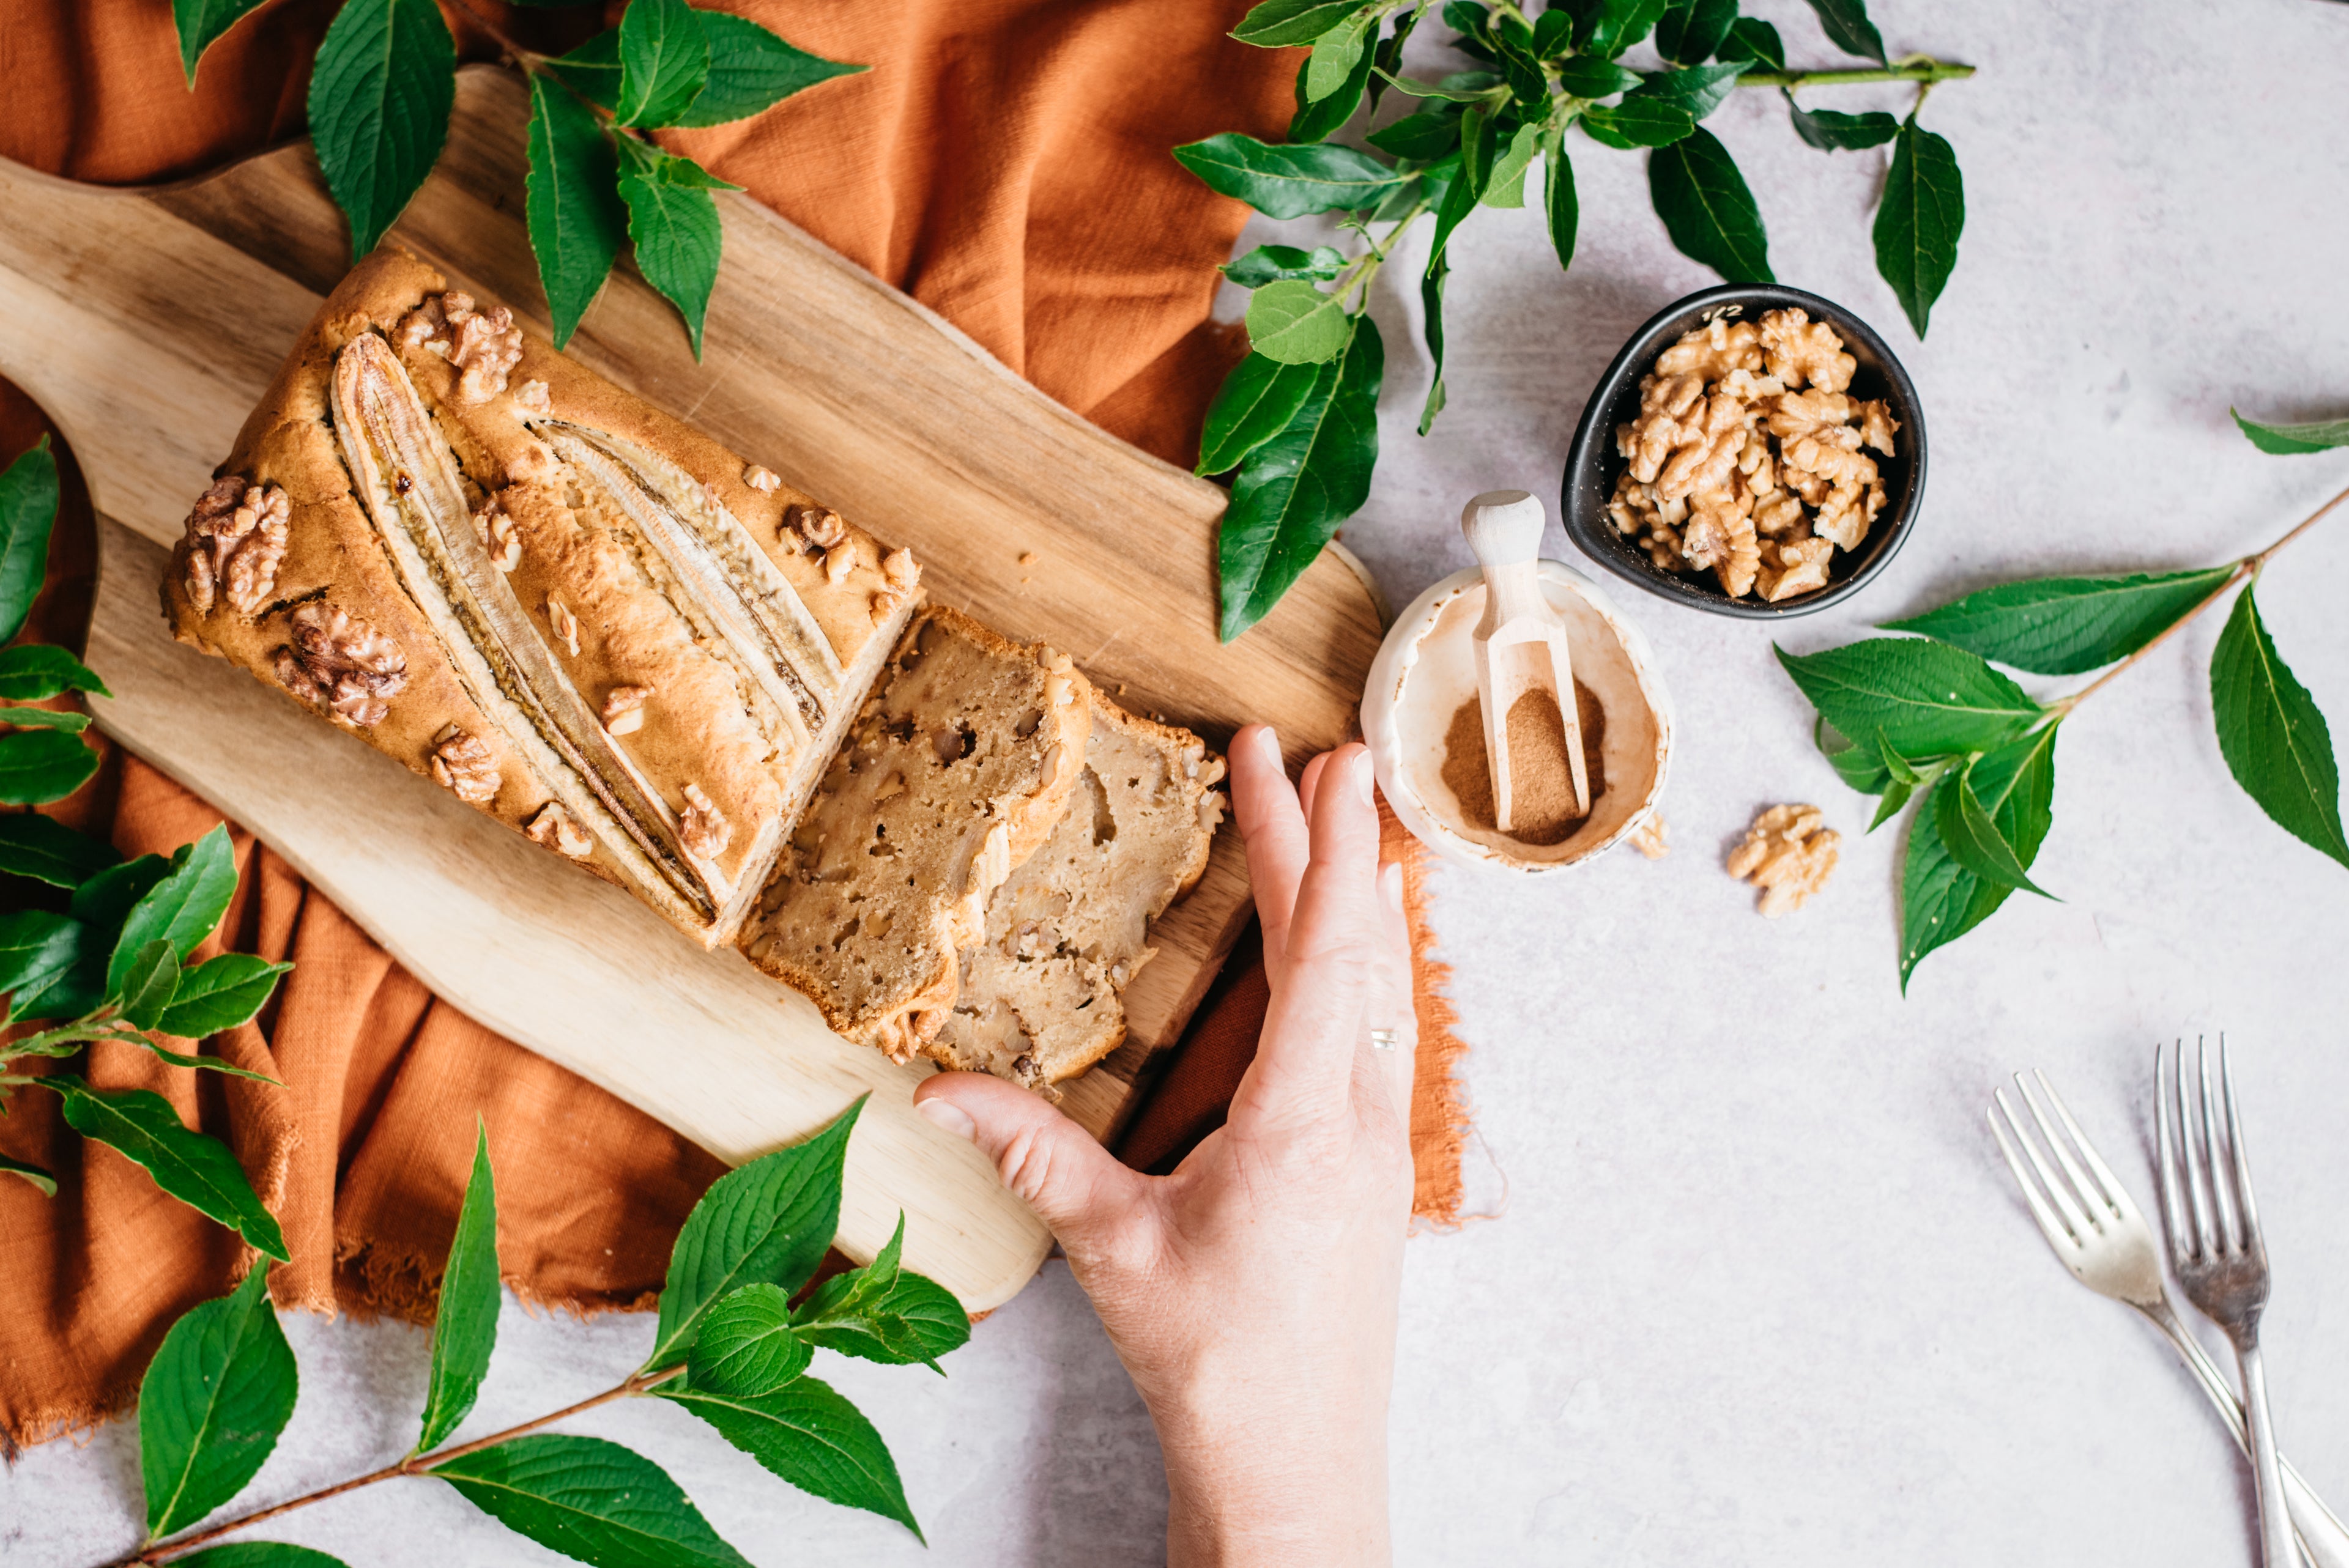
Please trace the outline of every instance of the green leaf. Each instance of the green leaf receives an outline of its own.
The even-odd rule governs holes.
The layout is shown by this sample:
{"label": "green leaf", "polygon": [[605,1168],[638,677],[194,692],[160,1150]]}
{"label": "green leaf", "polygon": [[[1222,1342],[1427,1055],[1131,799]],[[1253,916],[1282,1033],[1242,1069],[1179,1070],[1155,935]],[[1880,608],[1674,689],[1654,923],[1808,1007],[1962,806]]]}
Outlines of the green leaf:
{"label": "green leaf", "polygon": [[1299,82],[1307,103],[1330,98],[1350,79],[1358,79],[1357,67],[1361,67],[1361,78],[1367,76],[1369,52],[1365,36],[1371,18],[1359,15],[1343,26],[1320,36],[1312,46]]}
{"label": "green leaf", "polygon": [[1930,309],[1953,269],[1964,218],[1962,179],[1950,144],[1939,135],[1919,129],[1913,115],[1900,128],[1874,228],[1878,271],[1893,289],[1920,338],[1925,335]]}
{"label": "green leaf", "polygon": [[138,1411],[140,1458],[150,1541],[191,1525],[235,1496],[264,1463],[295,1408],[298,1386],[297,1367],[266,1292],[266,1264],[256,1263],[233,1294],[192,1307],[170,1328],[141,1381]]}
{"label": "green leaf", "polygon": [[1374,322],[1366,315],[1356,318],[1353,339],[1341,357],[1324,369],[1288,428],[1253,452],[1241,466],[1218,535],[1223,640],[1228,642],[1263,617],[1327,543],[1339,524],[1366,500],[1377,453],[1376,404],[1383,366],[1382,345]]}
{"label": "green leaf", "polygon": [[1959,771],[1935,793],[1936,829],[1948,851],[1961,868],[1993,884],[2020,889],[2045,897],[2053,897],[2032,882],[2014,849],[2004,839],[1974,789],[1970,769]]}
{"label": "green leaf", "polygon": [[2250,419],[2230,408],[2237,425],[2260,450],[2274,455],[2301,455],[2349,445],[2349,419],[2287,425],[2270,424]]}
{"label": "green leaf", "polygon": [[20,633],[44,583],[48,546],[61,496],[58,469],[46,433],[0,472],[0,644],[12,640]]}
{"label": "green leaf", "polygon": [[[1954,775],[1944,773],[1931,785],[1912,819],[1902,887],[1903,929],[1900,971],[1903,992],[1917,964],[1927,954],[1963,935],[1995,912],[2014,890],[1977,877],[1956,861],[1936,828],[1939,790],[1951,787]],[[2057,727],[2052,724],[1979,758],[1971,769],[1973,786],[2000,833],[2026,869],[2033,861],[2050,824],[2054,778],[2053,747]]]}
{"label": "green leaf", "polygon": [[658,1392],[710,1424],[733,1446],[750,1455],[772,1473],[808,1492],[843,1505],[863,1509],[902,1522],[919,1538],[922,1533],[905,1501],[897,1470],[880,1435],[853,1404],[820,1380],[802,1376],[757,1398],[663,1387]]}
{"label": "green leaf", "polygon": [[188,1039],[202,1039],[242,1025],[256,1015],[274,989],[278,977],[294,967],[291,964],[271,962],[248,954],[223,954],[181,973],[176,993],[156,1026],[162,1033]]}
{"label": "green leaf", "polygon": [[501,1299],[494,1179],[487,1147],[485,1124],[477,1118],[476,1151],[438,1295],[427,1398],[415,1453],[428,1452],[448,1439],[472,1408],[494,1347]]}
{"label": "green leaf", "polygon": [[1823,716],[1815,722],[1814,743],[1847,787],[1867,795],[1881,794],[1895,782],[1880,750],[1847,742],[1843,747],[1831,748],[1826,742],[1826,722]]}
{"label": "green leaf", "polygon": [[52,1073],[39,1081],[63,1097],[65,1120],[86,1138],[103,1143],[148,1170],[160,1189],[242,1235],[248,1243],[281,1262],[291,1260],[279,1226],[254,1192],[233,1154],[220,1141],[182,1125],[178,1111],[161,1096],[147,1089],[100,1093],[75,1076]]}
{"label": "green leaf", "polygon": [[98,1006],[108,994],[106,980],[109,963],[125,916],[139,899],[170,872],[170,861],[150,855],[98,871],[76,889],[69,903],[69,921],[55,938],[69,954],[61,971],[52,971],[41,981],[29,980],[16,995],[9,1010],[9,1021],[30,1017],[73,1019]]}
{"label": "green leaf", "polygon": [[1329,39],[1325,39],[1299,70],[1295,87],[1296,108],[1286,138],[1291,143],[1319,142],[1344,126],[1360,106],[1371,80],[1376,51],[1366,46],[1358,50],[1352,67],[1336,88],[1317,99],[1310,96],[1309,78]]}
{"label": "green leaf", "polygon": [[99,756],[75,735],[64,731],[37,729],[0,735],[0,802],[14,805],[38,805],[68,797],[97,771]]}
{"label": "green leaf", "polygon": [[1368,95],[1371,108],[1376,111],[1387,83],[1387,76],[1376,73],[1392,73],[1399,68],[1404,46],[1414,30],[1422,14],[1417,8],[1411,8],[1399,13],[1388,36],[1373,53],[1372,66],[1374,73],[1368,84]]}
{"label": "green leaf", "polygon": [[168,939],[178,958],[184,961],[219,924],[238,883],[233,848],[225,824],[220,824],[192,844],[181,846],[172,858],[170,872],[141,896],[126,916],[109,966],[107,982],[109,994],[119,993],[132,960],[155,938]]}
{"label": "green leaf", "polygon": [[1431,354],[1432,377],[1416,430],[1423,438],[1447,402],[1447,395],[1444,373],[1444,338],[1443,314],[1444,296],[1449,271],[1448,254],[1437,250],[1421,282],[1424,340]]}
{"label": "green leaf", "polygon": [[1246,325],[1254,353],[1284,365],[1320,364],[1334,358],[1343,350],[1350,336],[1348,320],[1342,298],[1301,280],[1280,280],[1257,290],[1247,311]]}
{"label": "green leaf", "polygon": [[1206,414],[1196,472],[1205,475],[1230,471],[1246,457],[1286,428],[1311,389],[1319,368],[1312,365],[1288,365],[1251,353],[1228,375]]}
{"label": "green leaf", "polygon": [[1847,54],[1874,60],[1879,65],[1887,64],[1886,50],[1878,29],[1868,16],[1864,0],[1808,0],[1830,42]]}
{"label": "green leaf", "polygon": [[1901,122],[1892,115],[1876,110],[1854,115],[1829,110],[1806,111],[1788,90],[1784,95],[1795,129],[1808,146],[1824,150],[1863,150],[1889,142],[1899,134]]}
{"label": "green leaf", "polygon": [[125,1019],[142,1031],[156,1028],[177,990],[180,960],[169,939],[158,938],[143,944],[129,960],[120,978],[119,1008]]}
{"label": "green leaf", "polygon": [[938,1371],[937,1358],[968,1342],[970,1329],[968,1315],[950,1292],[924,1276],[904,1272],[901,1265],[905,1220],[902,1211],[895,1234],[871,1264],[824,1280],[792,1316],[809,1343],[884,1364],[925,1364]]}
{"label": "green leaf", "polygon": [[[1431,186],[1436,214],[1427,269],[1432,272],[1445,255],[1452,234],[1477,205],[1483,188],[1466,156],[1471,147],[1484,139],[1488,122],[1481,113],[1472,109],[1464,118],[1464,148],[1462,160],[1441,177],[1440,194]],[[1432,170],[1425,177],[1432,181],[1438,178]]]}
{"label": "green leaf", "polygon": [[0,722],[23,727],[53,729],[79,733],[89,727],[89,717],[82,713],[32,707],[0,707]]}
{"label": "green leaf", "polygon": [[36,995],[68,969],[80,954],[79,923],[64,915],[40,910],[16,910],[0,913],[0,992],[13,992],[26,997]]}
{"label": "green leaf", "polygon": [[597,35],[567,55],[548,60],[548,68],[587,100],[608,111],[616,108],[621,77],[619,31],[616,26]]}
{"label": "green leaf", "polygon": [[1505,146],[1498,150],[1480,199],[1482,204],[1498,209],[1515,209],[1524,207],[1524,176],[1539,150],[1544,129],[1537,122],[1518,125]]}
{"label": "green leaf", "polygon": [[1910,783],[1894,780],[1883,790],[1878,806],[1867,830],[1871,834],[1885,823],[1897,816],[1911,797],[1916,786]]}
{"label": "green leaf", "polygon": [[1216,191],[1246,201],[1269,217],[1288,219],[1339,209],[1371,206],[1402,178],[1390,167],[1357,150],[1323,143],[1270,145],[1234,131],[1174,149],[1174,157]]}
{"label": "green leaf", "polygon": [[428,1470],[508,1528],[557,1553],[602,1568],[750,1568],[749,1563],[718,1535],[677,1483],[657,1465],[616,1443],[591,1438],[544,1433],[525,1436],[448,1460]]}
{"label": "green leaf", "polygon": [[150,854],[108,867],[88,878],[76,889],[69,904],[69,913],[76,919],[104,933],[109,952],[126,917],[140,898],[170,874],[174,861]]}
{"label": "green leaf", "polygon": [[170,1049],[143,1036],[130,1037],[130,1042],[141,1046],[156,1057],[172,1065],[187,1068],[209,1070],[282,1088],[283,1082],[265,1074],[232,1065],[217,1057],[181,1053]]}
{"label": "green leaf", "polygon": [[1592,19],[1586,36],[1578,27],[1578,46],[1581,52],[1612,59],[1646,37],[1655,27],[1662,15],[1668,0],[1594,0]]}
{"label": "green leaf", "polygon": [[1347,261],[1342,253],[1331,246],[1317,246],[1309,252],[1301,248],[1275,244],[1259,246],[1220,269],[1230,281],[1245,288],[1255,289],[1273,282],[1289,279],[1333,281],[1344,269]]}
{"label": "green leaf", "polygon": [[234,1542],[204,1548],[188,1555],[171,1560],[179,1568],[348,1568],[340,1559],[309,1547],[280,1542]]}
{"label": "green leaf", "polygon": [[332,195],[351,223],[354,256],[368,253],[428,176],[445,142],[454,96],[455,46],[435,0],[347,0],[335,17],[316,52],[307,102],[308,119],[319,160]]}
{"label": "green leaf", "polygon": [[2214,649],[2210,670],[2212,705],[2220,751],[2237,781],[2281,828],[2348,867],[2349,841],[2344,841],[2338,771],[2324,717],[2277,654],[2254,602],[2255,581],[2240,595]]}
{"label": "green leaf", "polygon": [[191,90],[195,87],[199,61],[209,47],[245,15],[264,4],[265,0],[173,0],[173,17],[186,80]]}
{"label": "green leaf", "polygon": [[1550,129],[1545,136],[1543,150],[1546,170],[1546,219],[1548,234],[1562,270],[1571,266],[1576,243],[1578,221],[1578,204],[1572,166],[1563,144],[1563,133],[1562,128]]}
{"label": "green leaf", "polygon": [[1370,144],[1396,157],[1428,162],[1444,157],[1458,146],[1461,130],[1461,113],[1449,107],[1415,112],[1367,135]]}
{"label": "green leaf", "polygon": [[0,873],[25,875],[55,887],[77,887],[123,859],[110,842],[73,830],[61,821],[33,812],[15,812],[0,817]]}
{"label": "green leaf", "polygon": [[690,1213],[674,1246],[660,1302],[657,1342],[646,1369],[666,1368],[684,1357],[707,1311],[717,1300],[745,1284],[775,1283],[795,1291],[820,1264],[837,1228],[843,1169],[849,1138],[864,1101],[862,1097],[831,1124],[806,1140],[760,1158],[727,1174],[712,1185]]}
{"label": "green leaf", "polygon": [[812,1353],[808,1344],[794,1334],[789,1298],[779,1285],[761,1282],[731,1292],[710,1309],[688,1355],[688,1387],[703,1393],[753,1398],[769,1394],[806,1372]]}
{"label": "green leaf", "polygon": [[604,284],[626,233],[628,213],[616,191],[617,161],[612,144],[595,116],[559,83],[542,73],[530,77],[533,109],[527,133],[529,172],[526,183],[526,211],[531,243],[549,304],[555,347],[564,346]]}
{"label": "green leaf", "polygon": [[615,114],[620,125],[661,127],[672,124],[691,105],[709,76],[712,51],[699,15],[683,0],[630,0],[618,26],[621,76]]}
{"label": "green leaf", "polygon": [[1675,105],[1687,111],[1692,120],[1702,121],[1731,96],[1748,66],[1743,62],[1690,66],[1680,69],[1648,74],[1631,97]]}
{"label": "green leaf", "polygon": [[71,689],[111,697],[111,694],[98,676],[61,647],[36,644],[11,647],[0,652],[0,697],[19,702],[47,699]]}
{"label": "green leaf", "polygon": [[870,70],[870,66],[834,61],[798,48],[761,25],[741,16],[705,8],[694,11],[710,49],[707,80],[687,108],[667,124],[687,128],[709,127],[750,119],[789,97],[830,79]]}
{"label": "green leaf", "polygon": [[1884,629],[1919,633],[2020,669],[2048,675],[2074,675],[2099,667],[2138,651],[2221,589],[2232,578],[2234,567],[2223,566],[2196,571],[2122,576],[2047,578],[1997,584],[1918,616],[1886,624]]}
{"label": "green leaf", "polygon": [[1576,98],[1594,99],[1612,97],[1640,87],[1642,78],[1639,73],[1603,58],[1587,55],[1571,57],[1559,64],[1557,79],[1560,89]]}
{"label": "green leaf", "polygon": [[1249,11],[1229,36],[1237,40],[1265,47],[1310,44],[1324,35],[1349,24],[1361,5],[1361,0],[1265,0]]}
{"label": "green leaf", "polygon": [[1697,130],[1694,118],[1683,108],[1654,98],[1626,98],[1617,107],[1595,106],[1586,108],[1578,119],[1586,132],[1603,144],[1624,150],[1639,147],[1665,147],[1688,139]]}
{"label": "green leaf", "polygon": [[1677,249],[1733,282],[1775,282],[1768,263],[1766,232],[1754,198],[1724,146],[1700,128],[1678,142],[1651,153],[1649,165],[1651,201]]}
{"label": "green leaf", "polygon": [[1906,637],[1864,640],[1803,657],[1776,651],[1781,664],[1827,723],[1847,737],[1881,736],[1884,744],[1906,758],[1918,758],[1991,750],[2018,737],[2044,711],[2021,688],[1974,655],[1934,642]]}
{"label": "green leaf", "polygon": [[617,188],[628,211],[628,229],[637,269],[651,284],[675,305],[686,321],[697,361],[701,357],[708,301],[715,282],[722,246],[722,224],[706,174],[691,160],[657,151],[635,155],[644,165],[622,174]]}
{"label": "green leaf", "polygon": [[1490,179],[1504,134],[1502,117],[1506,111],[1493,113],[1475,107],[1464,111],[1462,124],[1462,163],[1448,201],[1439,211],[1439,222],[1432,251],[1440,252],[1457,217],[1448,224],[1442,220],[1455,211],[1464,217],[1470,205],[1481,199]]}
{"label": "green leaf", "polygon": [[1744,60],[1776,72],[1785,72],[1785,59],[1782,42],[1774,26],[1766,21],[1741,17],[1733,26],[1724,40],[1716,52],[1716,57],[1723,60]]}
{"label": "green leaf", "polygon": [[1723,46],[1738,18],[1738,0],[1673,0],[1656,25],[1654,36],[1658,50],[1662,58],[1680,65],[1694,65],[1715,54]]}
{"label": "green leaf", "polygon": [[1466,105],[1491,105],[1498,95],[1496,91],[1502,85],[1502,78],[1491,71],[1473,71],[1457,73],[1433,84],[1381,69],[1379,73],[1388,83],[1410,97],[1455,102]]}
{"label": "green leaf", "polygon": [[47,1196],[55,1197],[58,1185],[53,1175],[43,1168],[0,1155],[0,1174],[13,1175],[27,1182]]}
{"label": "green leaf", "polygon": [[[29,1018],[56,1019],[78,1018],[98,1006],[105,995],[104,973],[112,941],[109,934],[91,929],[86,923],[67,918],[60,924],[45,927],[43,952],[28,956],[22,984],[15,987],[7,1014],[9,1023]],[[14,930],[14,917],[5,917]]]}

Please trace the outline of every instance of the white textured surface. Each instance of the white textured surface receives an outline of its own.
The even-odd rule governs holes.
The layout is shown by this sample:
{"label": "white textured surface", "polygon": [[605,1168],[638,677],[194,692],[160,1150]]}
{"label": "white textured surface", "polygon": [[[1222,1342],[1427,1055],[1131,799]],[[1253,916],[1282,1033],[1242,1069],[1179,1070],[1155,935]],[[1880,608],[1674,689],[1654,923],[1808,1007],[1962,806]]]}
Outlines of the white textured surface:
{"label": "white textured surface", "polygon": [[[2037,871],[2063,904],[2021,899],[1921,968],[1907,1002],[1895,985],[1897,836],[1859,839],[1867,811],[1809,749],[1807,711],[1769,657],[1771,630],[1702,618],[1623,592],[1657,645],[1683,720],[1668,807],[1676,851],[1657,866],[1626,853],[1537,885],[1438,872],[1436,922],[1464,1021],[1483,1189],[1506,1215],[1410,1248],[1393,1436],[1398,1559],[1408,1563],[2250,1562],[2244,1471],[2166,1349],[2129,1315],[2067,1281],[2016,1203],[1981,1117],[2000,1072],[2043,1065],[2143,1199],[2142,1102],[2154,1040],[2224,1027],[2236,1045],[2279,1281],[2266,1334],[2283,1441],[2320,1492],[2349,1510],[2349,1057],[2348,875],[2268,823],[2230,781],[2212,742],[2205,666],[2216,624],[2199,625],[2078,712],[2061,744],[2054,825]],[[2349,413],[2349,317],[2339,305],[2349,221],[2349,7],[2313,0],[2130,5],[1882,3],[1887,42],[1978,63],[1982,76],[1936,91],[1926,119],[1956,145],[1971,209],[1959,269],[1920,346],[1874,273],[1867,229],[1883,155],[1816,153],[1796,142],[1774,96],[1746,92],[1712,121],[1764,203],[1778,275],[1865,313],[1917,377],[1932,428],[1932,480],[1919,536],[1857,605],[1778,632],[1806,652],[2006,575],[2205,563],[2261,546],[2349,479],[2349,457],[2263,458],[2228,426],[2228,404],[2289,419]],[[1158,1559],[1165,1495],[1146,1418],[1063,1266],[1056,1264],[949,1362],[951,1378],[824,1359],[890,1439],[933,1544],[792,1492],[673,1409],[600,1411],[578,1428],[640,1443],[678,1477],[756,1563],[1142,1563]],[[1380,287],[1390,360],[1379,490],[1348,537],[1398,602],[1468,559],[1453,522],[1468,494],[1511,484],[1550,497],[1588,386],[1640,320],[1712,277],[1671,251],[1647,208],[1639,157],[1577,143],[1585,233],[1574,273],[1560,281],[1533,211],[1479,214],[1454,256],[1450,412],[1423,442],[1410,252]],[[427,1350],[416,1330],[292,1322],[309,1393],[254,1496],[277,1498],[395,1457],[411,1435]],[[0,1559],[33,1564],[97,1563],[135,1539],[136,1441],[123,1425],[0,1471]],[[372,1564],[554,1562],[429,1483],[407,1482],[325,1505],[276,1532]],[[649,1324],[533,1319],[510,1305],[477,1432],[577,1398],[636,1363]],[[2261,593],[2282,653],[2349,738],[2349,517],[2281,557]],[[1810,911],[1764,925],[1718,862],[1756,807],[1816,799],[1847,838],[1840,880]],[[1801,6],[1769,3],[1797,64],[1832,59]],[[1833,106],[1905,108],[1904,91],[1850,88]]]}

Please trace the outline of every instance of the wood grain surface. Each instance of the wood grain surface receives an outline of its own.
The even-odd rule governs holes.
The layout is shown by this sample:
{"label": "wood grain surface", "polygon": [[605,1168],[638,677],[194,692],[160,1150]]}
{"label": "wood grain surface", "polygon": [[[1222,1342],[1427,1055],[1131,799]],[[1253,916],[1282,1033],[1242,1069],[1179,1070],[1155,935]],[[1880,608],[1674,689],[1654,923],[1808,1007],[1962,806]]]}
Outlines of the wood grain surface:
{"label": "wood grain surface", "polygon": [[[910,1089],[921,1075],[830,1035],[811,1007],[732,955],[700,954],[624,895],[566,867],[229,668],[171,644],[155,606],[160,543],[169,543],[288,346],[347,265],[345,231],[303,143],[186,185],[142,191],[97,191],[0,164],[0,372],[28,390],[66,431],[107,524],[90,659],[117,692],[98,722],[284,852],[427,985],[493,1027],[604,1085],[730,1161],[805,1135],[868,1088],[875,1094],[852,1152],[841,1246],[868,1259],[907,1210],[907,1259],[981,1311],[1017,1292],[1050,1241],[975,1153],[910,1113]],[[1039,393],[939,318],[743,197],[720,193],[727,252],[709,317],[709,361],[696,365],[676,315],[626,267],[617,270],[569,348],[600,372],[781,472],[921,558],[930,593],[1016,635],[1050,641],[1128,707],[1192,727],[1218,745],[1252,718],[1276,724],[1293,764],[1347,738],[1381,629],[1371,593],[1338,551],[1324,553],[1267,621],[1228,647],[1215,639],[1214,533],[1226,492],[1121,443]],[[448,151],[392,236],[543,333],[546,317],[522,219],[525,96],[508,73],[483,66],[462,71]],[[1199,886],[1153,929],[1160,954],[1130,988],[1128,1045],[1067,1089],[1065,1109],[1100,1137],[1118,1128],[1157,1054],[1177,1037],[1248,913],[1244,856],[1227,829]]]}

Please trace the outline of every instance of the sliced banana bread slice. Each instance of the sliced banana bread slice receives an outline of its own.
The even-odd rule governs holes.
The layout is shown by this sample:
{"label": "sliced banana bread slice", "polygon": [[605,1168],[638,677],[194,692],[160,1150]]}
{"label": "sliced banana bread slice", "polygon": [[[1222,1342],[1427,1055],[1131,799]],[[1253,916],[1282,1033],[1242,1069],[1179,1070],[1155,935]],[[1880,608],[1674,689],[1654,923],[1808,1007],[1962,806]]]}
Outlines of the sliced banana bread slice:
{"label": "sliced banana bread slice", "polygon": [[1123,990],[1156,951],[1146,944],[1150,923],[1194,885],[1206,866],[1213,832],[1222,818],[1224,762],[1190,732],[1129,715],[1095,691],[1085,765],[1054,834],[993,893],[982,938],[962,951],[957,997],[952,1014],[924,1052],[947,1067],[988,1072],[1040,1088],[1083,1072],[1123,1042],[1126,1030]]}
{"label": "sliced banana bread slice", "polygon": [[957,612],[936,606],[922,613],[909,627],[792,835],[788,851],[740,945],[760,968],[810,995],[836,1032],[906,1062],[942,1026],[957,996],[957,950],[978,938],[990,893],[1053,832],[1084,763],[1091,686],[1066,656],[1040,645],[1017,645]]}

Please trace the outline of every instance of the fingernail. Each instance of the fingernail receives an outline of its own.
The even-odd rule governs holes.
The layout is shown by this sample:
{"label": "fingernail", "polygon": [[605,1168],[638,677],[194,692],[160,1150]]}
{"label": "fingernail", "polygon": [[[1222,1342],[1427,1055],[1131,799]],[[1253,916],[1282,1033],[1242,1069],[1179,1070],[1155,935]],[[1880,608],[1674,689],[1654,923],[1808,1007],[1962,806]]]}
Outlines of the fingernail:
{"label": "fingernail", "polygon": [[942,1097],[933,1097],[916,1101],[916,1109],[920,1114],[946,1132],[968,1140],[975,1137],[976,1128],[972,1119],[952,1101]]}
{"label": "fingernail", "polygon": [[1381,898],[1392,913],[1402,914],[1403,908],[1403,881],[1402,869],[1399,863],[1390,862],[1381,869],[1378,880]]}
{"label": "fingernail", "polygon": [[1283,766],[1282,753],[1276,730],[1268,724],[1259,729],[1257,744],[1262,754],[1278,769]]}
{"label": "fingernail", "polygon": [[1371,757],[1366,748],[1355,753],[1350,762],[1353,781],[1363,804],[1367,806],[1373,804],[1373,772]]}

